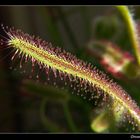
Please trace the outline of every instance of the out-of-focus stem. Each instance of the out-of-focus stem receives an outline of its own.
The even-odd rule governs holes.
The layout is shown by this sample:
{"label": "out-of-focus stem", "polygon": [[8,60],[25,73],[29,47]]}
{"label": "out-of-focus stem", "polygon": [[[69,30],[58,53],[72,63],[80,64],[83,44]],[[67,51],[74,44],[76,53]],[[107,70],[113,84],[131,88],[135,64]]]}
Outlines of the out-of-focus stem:
{"label": "out-of-focus stem", "polygon": [[67,102],[62,104],[63,106],[64,113],[66,117],[67,121],[68,124],[70,129],[72,130],[70,131],[76,132],[77,130],[76,125],[75,125],[73,120],[72,117],[72,116],[69,109],[68,104]]}
{"label": "out-of-focus stem", "polygon": [[55,124],[49,120],[45,114],[45,110],[46,106],[47,98],[44,98],[41,103],[40,110],[40,116],[44,126],[50,131],[53,132],[60,132],[61,130],[61,128],[60,128]]}
{"label": "out-of-focus stem", "polygon": [[123,17],[126,23],[129,34],[129,35],[132,45],[135,55],[136,60],[138,65],[140,66],[140,57],[139,42],[138,35],[135,22],[133,19],[133,18],[127,6],[116,6],[118,10],[119,10]]}
{"label": "out-of-focus stem", "polygon": [[72,45],[74,50],[76,51],[78,48],[78,44],[71,29],[71,27],[70,27],[68,22],[65,16],[65,14],[60,6],[58,9],[57,7],[58,16],[59,14],[62,23],[66,31]]}

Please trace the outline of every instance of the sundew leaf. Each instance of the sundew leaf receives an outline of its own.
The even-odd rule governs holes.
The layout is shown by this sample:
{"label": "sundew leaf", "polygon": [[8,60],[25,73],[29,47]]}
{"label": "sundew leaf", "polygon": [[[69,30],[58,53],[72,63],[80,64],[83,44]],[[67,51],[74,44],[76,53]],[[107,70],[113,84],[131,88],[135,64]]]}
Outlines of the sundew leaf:
{"label": "sundew leaf", "polygon": [[111,108],[111,102],[115,103],[117,107],[118,103],[120,105],[124,108],[125,112],[124,119],[125,120],[129,119],[129,122],[133,125],[140,130],[140,109],[137,105],[136,103],[123,88],[116,83],[109,79],[107,75],[97,69],[90,64],[83,61],[77,58],[73,55],[59,48],[55,48],[52,44],[42,40],[38,37],[31,36],[28,34],[23,33],[21,30],[14,30],[16,29],[6,27],[6,28],[2,27],[7,35],[7,39],[1,42],[6,46],[9,47],[14,47],[12,48],[16,51],[12,58],[16,55],[18,55],[22,58],[25,62],[26,63],[30,60],[32,63],[32,65],[38,64],[40,69],[45,71],[47,76],[50,69],[54,74],[54,78],[58,78],[58,77],[64,81],[67,79],[72,83],[78,81],[79,85],[72,86],[72,88],[78,87],[77,92],[79,96],[80,94],[80,90],[84,90],[85,94],[82,95],[86,100],[87,96],[89,100],[98,99],[102,98],[102,102],[106,102]]}

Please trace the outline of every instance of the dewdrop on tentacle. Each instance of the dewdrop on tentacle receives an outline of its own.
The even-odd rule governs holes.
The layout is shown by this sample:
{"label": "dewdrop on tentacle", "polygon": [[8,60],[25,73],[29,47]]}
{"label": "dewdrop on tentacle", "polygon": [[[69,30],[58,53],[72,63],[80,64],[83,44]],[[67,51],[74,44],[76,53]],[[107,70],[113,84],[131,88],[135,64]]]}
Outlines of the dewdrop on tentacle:
{"label": "dewdrop on tentacle", "polygon": [[[105,96],[109,96],[112,100],[123,106],[127,111],[127,115],[130,115],[133,119],[133,120],[140,130],[140,110],[136,103],[131,98],[121,87],[107,77],[106,75],[95,68],[94,68],[89,64],[86,63],[67,52],[62,50],[59,48],[55,48],[49,43],[38,38],[36,38],[22,32],[22,31],[9,28],[11,29],[4,29],[5,33],[8,35],[8,39],[6,41],[6,45],[12,47],[24,56],[26,60],[27,60],[31,59],[32,63],[36,63],[44,69],[46,69],[46,75],[50,70],[54,72],[55,76],[62,78],[64,80],[67,76],[67,80],[68,78],[70,82],[75,82],[79,81],[79,84],[81,84],[87,88],[87,93],[86,93],[89,97],[89,93],[94,91],[96,91],[98,96],[104,94]],[[79,91],[80,90],[80,86],[78,86]],[[86,98],[86,96],[83,97]],[[89,90],[90,87],[90,91]]]}

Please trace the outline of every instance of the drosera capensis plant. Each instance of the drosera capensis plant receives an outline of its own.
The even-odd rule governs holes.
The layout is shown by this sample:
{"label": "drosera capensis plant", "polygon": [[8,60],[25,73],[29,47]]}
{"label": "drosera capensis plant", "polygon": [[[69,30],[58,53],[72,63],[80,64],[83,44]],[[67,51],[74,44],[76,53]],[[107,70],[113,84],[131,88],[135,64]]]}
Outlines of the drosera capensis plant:
{"label": "drosera capensis plant", "polygon": [[[136,103],[123,88],[116,83],[112,80],[108,78],[108,76],[91,65],[77,58],[71,54],[59,48],[55,48],[52,44],[42,40],[39,37],[31,36],[28,34],[23,33],[21,30],[16,30],[13,28],[8,28],[6,25],[6,29],[2,24],[2,27],[5,32],[7,37],[5,37],[2,42],[1,40],[1,45],[3,45],[7,47],[12,47],[15,52],[12,58],[12,61],[17,54],[20,58],[21,56],[21,61],[25,60],[26,62],[30,60],[31,60],[33,66],[36,62],[39,65],[40,69],[44,69],[46,73],[46,75],[48,75],[48,71],[51,70],[56,78],[58,77],[64,80],[68,77],[69,81],[74,82],[80,81],[79,84],[79,88],[83,88],[84,86],[84,89],[89,88],[92,96],[88,98],[91,100],[93,99],[93,93],[97,92],[96,98],[101,96],[104,95],[103,100],[111,104],[112,101],[115,106],[120,105],[124,108],[125,112],[124,119],[125,120],[129,119],[129,122],[140,131],[140,109]],[[85,95],[83,96],[86,96],[86,92]]]}

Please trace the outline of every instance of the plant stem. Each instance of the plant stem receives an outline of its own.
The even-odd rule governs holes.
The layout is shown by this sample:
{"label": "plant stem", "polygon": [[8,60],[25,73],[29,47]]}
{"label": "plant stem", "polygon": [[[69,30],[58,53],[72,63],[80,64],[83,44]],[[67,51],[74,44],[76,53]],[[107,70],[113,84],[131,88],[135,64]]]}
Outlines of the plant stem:
{"label": "plant stem", "polygon": [[57,10],[58,13],[60,17],[62,23],[66,31],[68,36],[69,36],[70,41],[73,47],[73,48],[75,51],[75,53],[78,48],[78,44],[72,31],[71,27],[70,27],[68,22],[65,16],[65,14],[61,8],[62,7],[58,7]]}
{"label": "plant stem", "polygon": [[62,103],[65,116],[67,120],[67,122],[69,126],[69,128],[70,128],[72,132],[76,132],[77,130],[77,129],[72,118],[68,105],[68,104],[69,103],[66,102]]}
{"label": "plant stem", "polygon": [[119,10],[123,17],[126,23],[130,38],[132,45],[135,55],[136,60],[138,65],[140,66],[140,57],[139,42],[138,35],[135,22],[132,16],[132,15],[129,10],[127,6],[116,6],[118,10]]}
{"label": "plant stem", "polygon": [[88,8],[84,6],[82,6],[81,8],[80,6],[81,17],[82,15],[83,22],[85,26],[86,34],[86,38],[89,39],[91,34],[91,30],[89,17]]}
{"label": "plant stem", "polygon": [[55,124],[51,121],[49,120],[45,114],[45,110],[46,106],[47,98],[44,98],[41,103],[40,110],[41,121],[42,120],[44,126],[51,132],[60,132],[61,130],[61,128],[60,128]]}
{"label": "plant stem", "polygon": [[63,46],[63,41],[62,36],[58,27],[57,23],[52,17],[49,13],[49,10],[51,9],[47,8],[43,7],[45,8],[40,8],[39,13],[40,11],[40,15],[41,15],[44,22],[46,26],[50,36],[51,36],[51,39],[55,41],[53,42],[57,42],[55,43],[59,45],[59,46]]}

